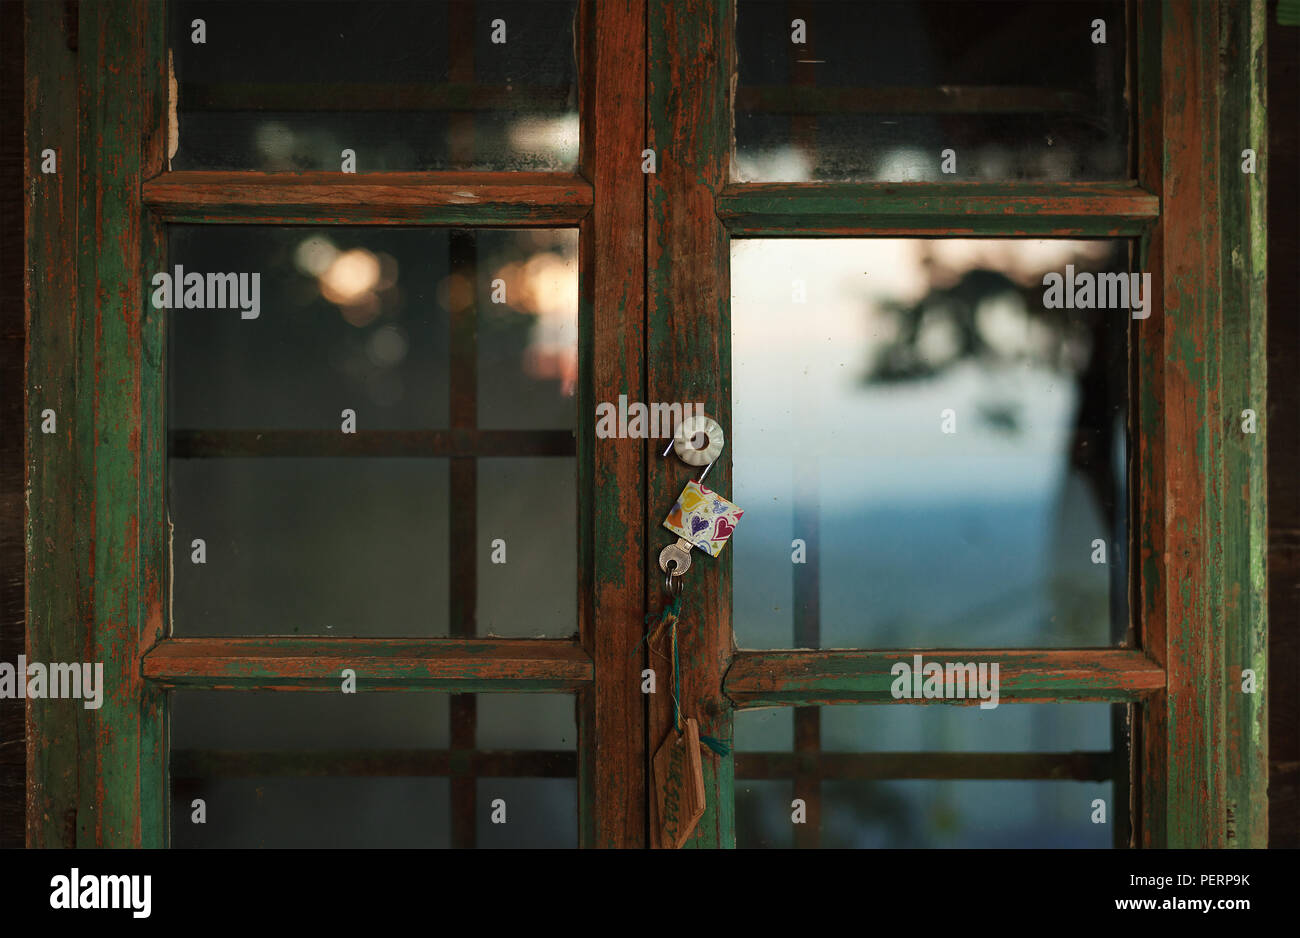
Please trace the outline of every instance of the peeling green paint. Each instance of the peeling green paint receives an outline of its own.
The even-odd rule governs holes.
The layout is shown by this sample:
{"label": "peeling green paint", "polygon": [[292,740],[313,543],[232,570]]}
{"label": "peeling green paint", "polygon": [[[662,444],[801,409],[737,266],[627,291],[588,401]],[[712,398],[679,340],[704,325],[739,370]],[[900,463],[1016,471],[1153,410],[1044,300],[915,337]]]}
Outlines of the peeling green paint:
{"label": "peeling green paint", "polygon": [[[1222,105],[1220,118],[1222,242],[1222,418],[1213,428],[1222,439],[1222,508],[1225,651],[1226,737],[1227,741],[1226,794],[1231,821],[1228,847],[1266,847],[1268,820],[1267,671],[1267,511],[1266,490],[1267,398],[1266,355],[1266,252],[1267,126],[1265,106],[1265,67],[1266,9],[1263,0],[1224,4],[1220,12],[1220,46],[1225,64],[1221,82]],[[1256,174],[1241,173],[1241,151],[1254,148],[1258,154]],[[1258,415],[1255,434],[1242,433],[1241,412],[1249,407]],[[1254,670],[1256,693],[1243,693],[1241,674],[1246,669]]]}

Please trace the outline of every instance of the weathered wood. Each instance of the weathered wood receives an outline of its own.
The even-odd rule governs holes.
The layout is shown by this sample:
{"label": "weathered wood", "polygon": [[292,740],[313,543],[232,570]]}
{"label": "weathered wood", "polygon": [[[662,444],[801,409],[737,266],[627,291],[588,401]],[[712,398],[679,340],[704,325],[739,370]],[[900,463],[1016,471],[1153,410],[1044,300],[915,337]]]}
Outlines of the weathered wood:
{"label": "weathered wood", "polygon": [[[1267,441],[1266,203],[1268,153],[1265,111],[1265,42],[1267,15],[1264,0],[1224,3],[1220,9],[1220,48],[1226,57],[1221,79],[1220,138],[1221,155],[1222,391],[1225,442],[1223,471],[1224,597],[1226,692],[1226,798],[1228,846],[1265,848],[1268,838],[1267,555]],[[1255,174],[1241,172],[1242,150],[1251,148],[1260,156]],[[1243,432],[1243,410],[1254,410],[1259,424],[1252,433]],[[1248,669],[1256,675],[1254,693],[1244,693],[1242,673]]]}
{"label": "weathered wood", "polygon": [[986,662],[999,664],[1000,700],[1026,702],[1073,700],[1140,700],[1164,687],[1163,671],[1141,652],[1123,649],[1026,650],[1020,649],[948,649],[938,650],[855,651],[837,650],[739,651],[726,675],[724,691],[738,708],[876,702],[906,705],[978,705],[978,699],[939,701],[894,699],[890,691],[895,678],[889,669],[897,662],[911,663],[918,653],[924,662]]}
{"label": "weathered wood", "polygon": [[93,473],[82,478],[93,500],[81,524],[90,527],[92,551],[93,636],[87,648],[91,660],[104,663],[104,700],[92,719],[93,757],[82,756],[81,769],[93,774],[94,785],[83,787],[79,841],[105,847],[138,847],[141,837],[141,711],[144,689],[138,658],[149,642],[141,623],[141,400],[143,288],[141,240],[142,116],[141,53],[145,4],[139,0],[109,0],[79,6],[79,76],[82,98],[79,180],[79,400],[76,444]]}
{"label": "weathered wood", "polygon": [[1144,188],[1114,183],[839,183],[807,182],[735,184],[725,187],[718,200],[717,212],[733,236],[813,237],[879,235],[1019,235],[1077,237],[1105,237],[1140,234],[1149,229],[1159,216],[1159,197]]}
{"label": "weathered wood", "polygon": [[617,402],[619,393],[640,401],[644,393],[645,178],[640,168],[645,116],[645,0],[584,0],[579,15],[581,68],[582,170],[598,195],[591,214],[582,222],[579,339],[580,635],[595,667],[595,686],[578,696],[580,841],[586,847],[643,847],[648,840],[646,707],[639,686],[646,652],[636,653],[645,614],[645,444],[635,439],[595,439],[593,410],[598,402]]}
{"label": "weathered wood", "polygon": [[[731,126],[726,104],[733,59],[731,2],[626,2],[583,6],[583,177],[565,175],[165,173],[159,18],[138,0],[104,4],[27,4],[28,419],[28,655],[35,660],[104,660],[110,692],[103,711],[90,716],[74,701],[28,703],[29,844],[152,845],[165,841],[162,702],[168,686],[337,690],[342,667],[357,667],[361,687],[454,691],[578,691],[582,753],[577,762],[585,844],[631,845],[645,842],[645,752],[668,733],[670,708],[663,664],[646,734],[632,649],[646,604],[658,611],[663,596],[650,570],[662,513],[688,476],[683,466],[638,443],[593,440],[590,405],[623,392],[653,400],[701,399],[726,428],[730,419],[728,228],[734,235],[1141,235],[1141,267],[1153,273],[1156,315],[1135,325],[1138,390],[1134,415],[1134,614],[1141,649],[923,652],[927,660],[999,660],[1004,700],[1134,700],[1141,843],[1176,846],[1260,845],[1265,834],[1263,699],[1239,694],[1240,669],[1252,665],[1265,692],[1262,540],[1265,413],[1262,302],[1264,173],[1240,174],[1239,150],[1254,145],[1264,162],[1260,0],[1242,4],[1138,2],[1137,185],[725,185]],[[140,660],[166,627],[164,317],[145,309],[141,272],[162,260],[161,224],[171,222],[582,226],[581,432],[581,642],[251,639],[165,640]],[[886,700],[895,652],[742,653],[727,676],[726,691],[743,706]],[[730,654],[730,554],[691,570],[683,632],[683,705],[714,735],[730,738],[730,703],[719,691]],[[705,756],[708,808],[695,845],[732,844],[732,760]],[[659,172],[639,179],[640,109],[645,105]],[[33,166],[46,139],[59,149],[60,174],[42,177]],[[47,405],[59,413],[59,434],[40,434],[38,414]],[[1252,406],[1261,422],[1253,439],[1240,433],[1240,411]],[[468,455],[463,437],[413,443]],[[724,493],[732,478],[726,453],[709,478]],[[649,332],[641,328],[640,276],[645,276]]]}
{"label": "weathered wood", "polygon": [[[77,381],[78,299],[77,207],[79,148],[77,57],[71,39],[78,27],[63,4],[24,3],[26,68],[24,193],[26,234],[25,280],[26,304],[26,530],[26,653],[30,661],[83,661],[90,632],[86,576],[88,537],[82,519],[84,494],[79,484],[79,464],[90,455],[78,447]],[[77,847],[82,781],[94,774],[81,766],[89,760],[88,715],[77,700],[43,701],[26,703],[26,844],[30,847]],[[58,173],[41,173],[41,151],[56,150]],[[58,433],[41,432],[43,410],[55,411]]]}
{"label": "weathered wood", "polygon": [[[727,178],[731,146],[730,88],[734,69],[734,7],[730,0],[649,0],[648,83],[649,146],[656,152],[657,172],[647,176],[648,204],[646,267],[648,401],[698,400],[728,433],[731,429],[730,262],[727,233],[718,217],[716,201]],[[724,550],[720,558],[696,561],[689,572],[679,637],[682,683],[679,692],[683,714],[700,720],[701,733],[729,741],[732,733],[732,711],[721,692],[723,672],[734,648],[731,629],[732,550]],[[704,755],[706,810],[687,846],[735,847],[733,757]],[[655,555],[667,540],[659,523],[692,475],[692,467],[648,449],[648,551]],[[670,664],[655,658],[660,690],[650,700],[650,745],[653,752],[674,729],[669,684]],[[711,471],[708,485],[725,495],[731,490],[731,448],[727,447]],[[653,576],[646,581],[649,606],[656,613],[664,604],[662,581]]]}
{"label": "weathered wood", "polygon": [[[1129,472],[1135,483],[1130,486],[1130,558],[1134,558],[1129,602],[1137,625],[1137,641],[1149,657],[1163,668],[1167,659],[1165,607],[1165,532],[1164,493],[1165,479],[1163,415],[1165,396],[1163,339],[1166,317],[1160,312],[1130,327],[1135,393],[1128,424],[1133,449]],[[1136,90],[1137,113],[1136,170],[1139,183],[1147,191],[1163,191],[1164,145],[1161,0],[1140,0],[1135,11],[1137,35]],[[1163,695],[1136,708],[1139,717],[1134,726],[1135,821],[1141,845],[1151,848],[1164,844],[1167,810],[1167,707]],[[1139,241],[1137,267],[1151,273],[1151,310],[1164,310],[1163,225],[1158,224]]]}
{"label": "weathered wood", "polygon": [[1240,493],[1225,491],[1224,458],[1238,406],[1223,399],[1223,367],[1245,364],[1225,362],[1221,305],[1222,265],[1220,102],[1220,3],[1182,4],[1166,0],[1163,10],[1163,139],[1165,143],[1163,190],[1163,307],[1164,395],[1163,400],[1165,541],[1163,545],[1166,627],[1168,780],[1166,845],[1170,847],[1223,847],[1227,841],[1227,775],[1225,623],[1225,562],[1231,554],[1224,523],[1229,514],[1243,509]]}
{"label": "weathered wood", "polygon": [[[26,498],[24,449],[19,436],[28,412],[25,349],[24,209],[31,171],[25,153],[36,163],[41,147],[28,142],[16,129],[24,123],[24,17],[21,3],[0,4],[0,127],[13,128],[0,137],[0,425],[5,428],[4,445],[0,449],[0,661],[13,662],[24,652],[26,628]],[[26,724],[24,707],[13,702],[0,703],[0,850],[23,847],[25,841],[26,771]]]}
{"label": "weathered wood", "polygon": [[240,638],[216,639],[167,639],[156,646],[144,657],[143,676],[162,687],[316,690],[339,691],[342,681],[341,671],[347,667],[356,671],[357,689],[438,690],[464,693],[490,691],[517,693],[577,689],[593,681],[592,662],[579,644],[564,641],[523,639],[316,639],[296,637]]}
{"label": "weathered wood", "polygon": [[368,457],[455,458],[545,456],[575,456],[576,438],[571,430],[480,430],[474,427],[457,426],[446,430],[362,430],[352,434],[341,434],[335,430],[172,430],[169,435],[169,454],[174,458]]}
{"label": "weathered wood", "polygon": [[220,222],[244,224],[345,224],[350,225],[411,223],[448,225],[550,227],[577,224],[592,208],[593,186],[580,176],[542,173],[384,173],[350,174],[323,172],[280,173],[184,171],[166,173],[143,183],[144,201],[164,222]]}
{"label": "weathered wood", "polygon": [[[804,779],[816,787],[822,778],[839,781],[903,779],[1020,780],[1046,779],[1051,780],[1104,781],[1112,778],[1112,754],[1108,752],[1070,752],[1054,753],[1020,752],[823,752],[812,754],[781,752],[738,752],[735,758],[737,779]],[[820,817],[819,813],[809,810],[810,817]]]}

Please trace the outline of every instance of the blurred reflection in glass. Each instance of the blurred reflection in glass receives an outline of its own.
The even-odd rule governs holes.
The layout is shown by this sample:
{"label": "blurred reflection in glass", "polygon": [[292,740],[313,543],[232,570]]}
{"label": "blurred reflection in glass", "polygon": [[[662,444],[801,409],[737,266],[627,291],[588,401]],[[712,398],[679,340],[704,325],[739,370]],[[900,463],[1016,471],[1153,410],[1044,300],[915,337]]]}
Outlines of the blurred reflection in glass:
{"label": "blurred reflection in glass", "polygon": [[[457,170],[556,171],[576,168],[579,137],[574,53],[576,0],[496,0],[492,4],[422,0],[226,2],[176,0],[170,7],[169,39],[174,70],[171,168],[178,170],[345,171],[357,172]],[[204,20],[205,42],[194,42],[196,18]]]}
{"label": "blurred reflection in glass", "polygon": [[[1088,704],[1007,704],[992,710],[946,705],[873,705],[740,711],[735,719],[737,846],[869,848],[928,847],[996,848],[1011,847],[1106,848],[1126,841],[1129,828],[1127,802],[1128,745],[1124,705]],[[813,729],[795,745],[794,721],[810,718]],[[804,824],[792,822],[792,800],[804,800]],[[1097,798],[1105,801],[1104,823],[1094,822]]]}
{"label": "blurred reflection in glass", "polygon": [[[577,840],[576,776],[574,703],[571,695],[450,695],[443,694],[178,691],[171,695],[172,842],[177,847],[417,848],[460,846],[574,847]],[[507,824],[491,824],[492,801],[506,799]],[[469,734],[459,746],[452,725],[463,726]],[[195,823],[196,799],[202,800],[205,823]]]}
{"label": "blurred reflection in glass", "polygon": [[936,647],[1089,646],[1122,642],[1127,634],[1126,454],[1128,310],[1044,310],[1042,278],[1047,271],[1127,271],[1124,242],[885,239],[732,241],[732,347],[735,501],[747,509],[745,536],[734,543],[734,624],[741,647]]}
{"label": "blurred reflection in glass", "polygon": [[[168,229],[168,271],[258,274],[261,311],[247,320],[238,309],[168,309],[169,515],[175,527],[174,630],[179,636],[276,634],[444,636],[463,626],[478,597],[478,634],[567,636],[575,633],[577,557],[576,409],[578,308],[577,231],[531,230],[180,225]],[[453,598],[463,617],[451,623],[451,537],[464,537],[478,588]],[[355,412],[356,436],[341,435],[343,411]],[[462,448],[458,475],[445,454],[456,440]],[[203,563],[191,559],[194,539],[206,542]],[[503,562],[492,561],[495,541],[502,541]],[[256,450],[275,440],[274,457]],[[228,449],[239,444],[253,448],[235,456]]]}
{"label": "blurred reflection in glass", "polygon": [[[821,180],[885,181],[986,180],[1099,180],[1127,178],[1126,15],[1122,0],[1100,0],[1086,4],[1045,0],[895,0],[803,2],[740,0],[737,6],[737,71],[734,176],[745,182]],[[1104,21],[1105,42],[1094,23]]]}

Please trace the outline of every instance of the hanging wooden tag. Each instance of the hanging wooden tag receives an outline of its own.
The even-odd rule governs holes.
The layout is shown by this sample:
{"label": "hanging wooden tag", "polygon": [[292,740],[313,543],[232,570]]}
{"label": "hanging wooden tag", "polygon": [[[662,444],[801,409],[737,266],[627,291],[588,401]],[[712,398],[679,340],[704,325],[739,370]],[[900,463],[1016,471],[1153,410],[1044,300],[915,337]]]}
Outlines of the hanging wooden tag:
{"label": "hanging wooden tag", "polygon": [[693,832],[705,810],[705,796],[700,749],[699,728],[696,720],[687,717],[682,735],[673,730],[654,757],[656,823],[654,827],[658,848],[679,849]]}

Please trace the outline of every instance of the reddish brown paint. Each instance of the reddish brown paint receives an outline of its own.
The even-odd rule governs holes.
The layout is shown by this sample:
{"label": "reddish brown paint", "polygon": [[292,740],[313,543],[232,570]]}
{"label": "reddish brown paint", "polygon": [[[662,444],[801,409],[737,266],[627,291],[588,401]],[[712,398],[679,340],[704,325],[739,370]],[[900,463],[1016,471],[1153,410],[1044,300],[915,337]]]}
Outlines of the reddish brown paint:
{"label": "reddish brown paint", "polygon": [[[1135,478],[1131,508],[1134,525],[1131,556],[1137,558],[1132,575],[1130,608],[1135,611],[1137,640],[1148,656],[1163,668],[1167,659],[1164,592],[1165,540],[1165,444],[1162,413],[1165,399],[1163,338],[1165,323],[1163,289],[1164,223],[1159,223],[1143,240],[1138,264],[1151,274],[1153,316],[1137,325],[1132,333],[1135,346],[1133,368],[1136,406],[1130,416],[1130,439],[1136,452],[1129,475]],[[1162,16],[1159,0],[1142,0],[1135,9],[1138,43],[1135,87],[1137,96],[1136,173],[1140,185],[1149,191],[1163,192],[1164,144],[1162,48]],[[1167,729],[1166,701],[1163,694],[1135,709],[1132,750],[1134,754],[1133,774],[1134,820],[1138,842],[1150,848],[1164,843],[1166,823]]]}
{"label": "reddish brown paint", "polygon": [[584,544],[580,580],[581,641],[595,663],[595,687],[579,695],[582,843],[587,846],[638,847],[647,844],[646,715],[640,683],[645,651],[636,652],[643,628],[645,566],[644,441],[595,438],[591,416],[596,402],[617,400],[620,393],[643,400],[645,185],[639,155],[644,143],[645,99],[645,0],[586,0],[580,8],[581,56],[582,173],[591,181],[596,203],[581,225],[581,297],[588,326],[580,341],[581,373],[591,375],[582,399],[580,463],[584,507],[580,542]]}
{"label": "reddish brown paint", "polygon": [[1159,197],[1147,188],[1115,183],[841,183],[807,182],[730,184],[719,195],[717,212],[733,236],[828,237],[838,236],[999,235],[1108,237],[1139,234],[1149,229],[1159,216]]}
{"label": "reddish brown paint", "polygon": [[[1164,672],[1141,652],[1125,649],[1028,650],[1024,649],[938,649],[932,650],[862,651],[827,650],[741,651],[735,655],[725,681],[725,693],[739,708],[796,703],[823,704],[874,702],[892,703],[890,667],[896,662],[911,662],[914,654],[938,663],[979,661],[999,664],[1001,699],[1023,701],[1082,700],[1140,700],[1164,688]],[[978,700],[946,701],[942,705],[976,705]],[[901,705],[925,704],[903,699]]]}
{"label": "reddish brown paint", "polygon": [[1168,711],[1168,846],[1222,847],[1226,840],[1223,625],[1221,512],[1224,495],[1218,474],[1223,432],[1223,407],[1219,392],[1221,311],[1218,300],[1220,286],[1218,102],[1219,48],[1219,3],[1166,4],[1163,54],[1164,120],[1163,236],[1164,466],[1164,593]]}
{"label": "reddish brown paint", "polygon": [[219,221],[244,224],[393,224],[402,223],[549,226],[576,225],[590,210],[594,196],[591,184],[580,176],[542,173],[385,173],[351,174],[319,172],[287,173],[217,172],[169,172],[143,183],[143,201],[165,222]]}
{"label": "reddish brown paint", "polygon": [[[727,233],[717,215],[716,199],[726,182],[730,152],[729,94],[734,62],[734,10],[731,2],[650,0],[649,9],[648,96],[651,146],[657,154],[657,172],[648,176],[647,293],[647,400],[689,400],[703,402],[709,415],[730,430],[730,262]],[[699,719],[701,734],[730,739],[731,710],[721,691],[723,674],[733,649],[731,626],[731,550],[694,564],[686,577],[684,614],[679,634],[682,680],[679,694],[684,715]],[[704,755],[706,810],[687,845],[701,847],[734,847],[734,791],[731,756]],[[653,556],[669,540],[659,524],[691,475],[691,467],[649,449],[647,547]],[[650,698],[650,749],[655,751],[673,729],[671,694],[663,692],[671,666],[665,658],[654,658],[661,690]],[[726,448],[711,472],[709,485],[726,494],[731,486],[731,448]],[[649,577],[646,588],[649,609],[659,611],[665,602],[661,579]],[[643,558],[649,570],[654,557]]]}
{"label": "reddish brown paint", "polygon": [[422,687],[435,684],[454,688],[457,683],[501,682],[501,690],[577,689],[593,680],[592,662],[580,646],[565,641],[522,639],[346,639],[289,637],[243,637],[222,639],[167,639],[157,645],[143,658],[143,677],[166,687],[212,687],[225,686],[339,689],[343,668],[355,670],[359,686],[382,686],[396,689]]}

